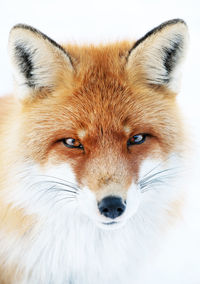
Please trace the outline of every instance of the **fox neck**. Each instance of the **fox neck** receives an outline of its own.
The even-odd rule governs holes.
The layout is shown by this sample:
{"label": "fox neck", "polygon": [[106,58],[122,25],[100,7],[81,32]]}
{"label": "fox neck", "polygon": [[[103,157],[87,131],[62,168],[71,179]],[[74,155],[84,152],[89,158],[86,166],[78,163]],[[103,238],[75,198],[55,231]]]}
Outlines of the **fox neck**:
{"label": "fox neck", "polygon": [[[143,197],[143,201],[136,214],[126,222],[122,228],[117,228],[114,230],[98,228],[94,223],[93,220],[82,214],[77,203],[73,201],[68,203],[61,209],[61,204],[57,202],[53,204],[49,201],[55,197],[50,195],[45,197],[38,186],[38,192],[42,193],[35,198],[30,194],[34,191],[27,186],[30,181],[26,180],[25,184],[19,184],[20,190],[20,194],[12,194],[12,197],[8,197],[17,208],[23,207],[27,215],[34,216],[33,225],[22,235],[16,234],[16,237],[7,237],[7,251],[7,255],[14,255],[13,263],[18,263],[23,269],[24,274],[22,283],[56,283],[60,284],[69,283],[110,283],[115,274],[117,283],[132,283],[130,279],[130,274],[135,280],[141,266],[143,269],[146,257],[162,237],[165,228],[169,225],[171,216],[168,211],[173,201],[178,199],[180,195],[179,189],[174,188],[170,189],[167,185],[160,186],[160,190],[148,191]],[[34,176],[37,176],[35,167],[29,165],[29,169],[23,172],[27,174],[27,171],[35,172]],[[16,242],[21,244],[16,246]],[[126,279],[127,275],[129,275],[129,279]],[[5,247],[4,243],[1,247]]]}

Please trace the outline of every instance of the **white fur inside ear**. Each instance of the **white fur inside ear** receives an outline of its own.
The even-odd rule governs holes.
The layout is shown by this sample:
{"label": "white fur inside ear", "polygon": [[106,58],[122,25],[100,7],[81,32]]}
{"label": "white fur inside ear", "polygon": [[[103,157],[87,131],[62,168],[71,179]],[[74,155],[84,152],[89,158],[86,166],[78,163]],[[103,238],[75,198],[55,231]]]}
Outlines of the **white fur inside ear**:
{"label": "white fur inside ear", "polygon": [[63,48],[43,34],[36,30],[28,26],[19,25],[13,28],[10,34],[8,47],[12,65],[13,65],[13,70],[15,82],[17,88],[17,92],[21,98],[25,97],[44,87],[50,89],[54,87],[58,76],[60,71],[61,73],[63,69],[73,70],[70,60]]}
{"label": "white fur inside ear", "polygon": [[186,24],[182,21],[170,21],[156,28],[150,32],[137,42],[131,51],[128,60],[128,68],[129,72],[137,73],[138,71],[136,69],[142,70],[145,82],[149,84],[160,85],[164,85],[174,92],[178,92],[180,83],[180,67],[183,60],[184,59],[188,41],[188,33]]}

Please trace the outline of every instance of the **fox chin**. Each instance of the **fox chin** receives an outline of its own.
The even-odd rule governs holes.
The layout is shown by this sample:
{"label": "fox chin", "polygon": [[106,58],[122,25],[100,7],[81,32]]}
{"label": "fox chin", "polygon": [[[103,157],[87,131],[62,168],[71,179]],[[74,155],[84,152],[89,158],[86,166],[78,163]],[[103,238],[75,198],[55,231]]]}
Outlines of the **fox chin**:
{"label": "fox chin", "polygon": [[160,25],[135,42],[127,41],[104,45],[60,45],[33,27],[22,24],[15,25],[10,32],[8,48],[13,70],[14,84],[13,94],[1,98],[0,125],[0,284],[137,284],[145,265],[154,255],[169,228],[179,219],[184,202],[184,171],[186,156],[186,132],[176,99],[180,83],[180,68],[186,52],[188,39],[187,23],[180,19],[174,19]]}

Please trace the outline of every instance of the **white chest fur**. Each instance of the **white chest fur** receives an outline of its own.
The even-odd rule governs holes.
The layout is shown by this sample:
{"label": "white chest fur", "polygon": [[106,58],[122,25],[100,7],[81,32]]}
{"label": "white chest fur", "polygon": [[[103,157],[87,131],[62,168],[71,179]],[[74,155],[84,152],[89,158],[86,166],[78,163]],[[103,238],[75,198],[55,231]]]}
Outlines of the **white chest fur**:
{"label": "white chest fur", "polygon": [[[74,211],[67,217],[67,221],[57,225],[52,220],[48,220],[44,227],[39,230],[28,249],[28,253],[22,259],[23,264],[27,270],[27,274],[23,283],[35,283],[48,284],[52,283],[61,284],[71,284],[116,283],[120,284],[124,283],[128,284],[136,283],[137,278],[139,271],[139,267],[144,266],[146,256],[144,254],[149,254],[149,250],[152,246],[152,234],[154,234],[149,227],[141,231],[142,226],[137,227],[133,224],[140,220],[130,220],[126,226],[114,231],[104,231],[95,227],[89,220],[82,218]],[[157,240],[156,233],[153,240]],[[32,271],[31,275],[28,274]]]}
{"label": "white chest fur", "polygon": [[[23,279],[20,284],[94,284],[136,284],[141,271],[143,272],[147,257],[154,257],[152,250],[162,237],[163,229],[167,223],[169,204],[179,196],[179,191],[169,183],[170,179],[165,183],[154,185],[154,190],[150,190],[142,194],[142,199],[136,214],[131,217],[123,226],[114,230],[100,228],[87,216],[83,214],[76,199],[71,199],[65,196],[63,192],[54,191],[52,185],[45,181],[44,183],[44,178],[50,177],[50,173],[42,175],[37,172],[34,173],[33,167],[29,167],[33,177],[24,180],[26,181],[20,189],[16,187],[16,194],[9,197],[18,206],[22,206],[26,209],[28,214],[36,214],[37,218],[37,224],[33,230],[25,235],[22,240],[13,241],[9,243],[10,252],[13,256],[13,261],[19,263],[23,270],[24,274]],[[58,170],[60,176],[63,176],[60,166]],[[54,176],[56,176],[56,170],[54,167]]]}

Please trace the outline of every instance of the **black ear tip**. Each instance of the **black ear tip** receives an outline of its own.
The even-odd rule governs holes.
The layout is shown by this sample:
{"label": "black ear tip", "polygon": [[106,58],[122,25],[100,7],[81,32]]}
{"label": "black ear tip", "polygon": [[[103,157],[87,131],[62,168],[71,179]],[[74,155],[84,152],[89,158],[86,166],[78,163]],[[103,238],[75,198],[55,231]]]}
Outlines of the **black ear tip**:
{"label": "black ear tip", "polygon": [[129,52],[129,54],[130,54],[132,50],[136,48],[139,44],[143,42],[149,37],[154,34],[156,34],[156,33],[161,31],[167,27],[178,24],[179,23],[184,24],[186,28],[187,26],[187,25],[185,21],[181,19],[177,18],[175,19],[169,20],[164,22],[158,26],[154,28],[147,33],[141,38],[135,42],[134,46],[132,48]]}
{"label": "black ear tip", "polygon": [[20,23],[15,25],[14,25],[11,30],[12,31],[17,29],[21,29],[28,30],[35,33],[39,33],[39,31],[33,27],[32,26]]}
{"label": "black ear tip", "polygon": [[153,29],[153,30],[149,32],[150,34],[158,32],[163,30],[168,27],[173,26],[180,24],[184,25],[187,29],[187,25],[186,22],[182,19],[177,18],[175,19],[169,20],[164,22],[158,26]]}
{"label": "black ear tip", "polygon": [[31,26],[24,24],[19,24],[15,25],[11,30],[11,33],[18,29],[25,30],[27,30],[33,33],[38,37],[44,40],[50,42],[48,43],[52,44],[64,53],[69,59],[72,65],[72,62],[69,56],[64,48],[52,39],[45,34],[43,33],[39,30]]}
{"label": "black ear tip", "polygon": [[164,26],[177,24],[179,23],[183,24],[187,26],[186,22],[182,19],[178,18],[174,18],[176,19],[172,19],[162,23],[161,26],[166,27]]}

